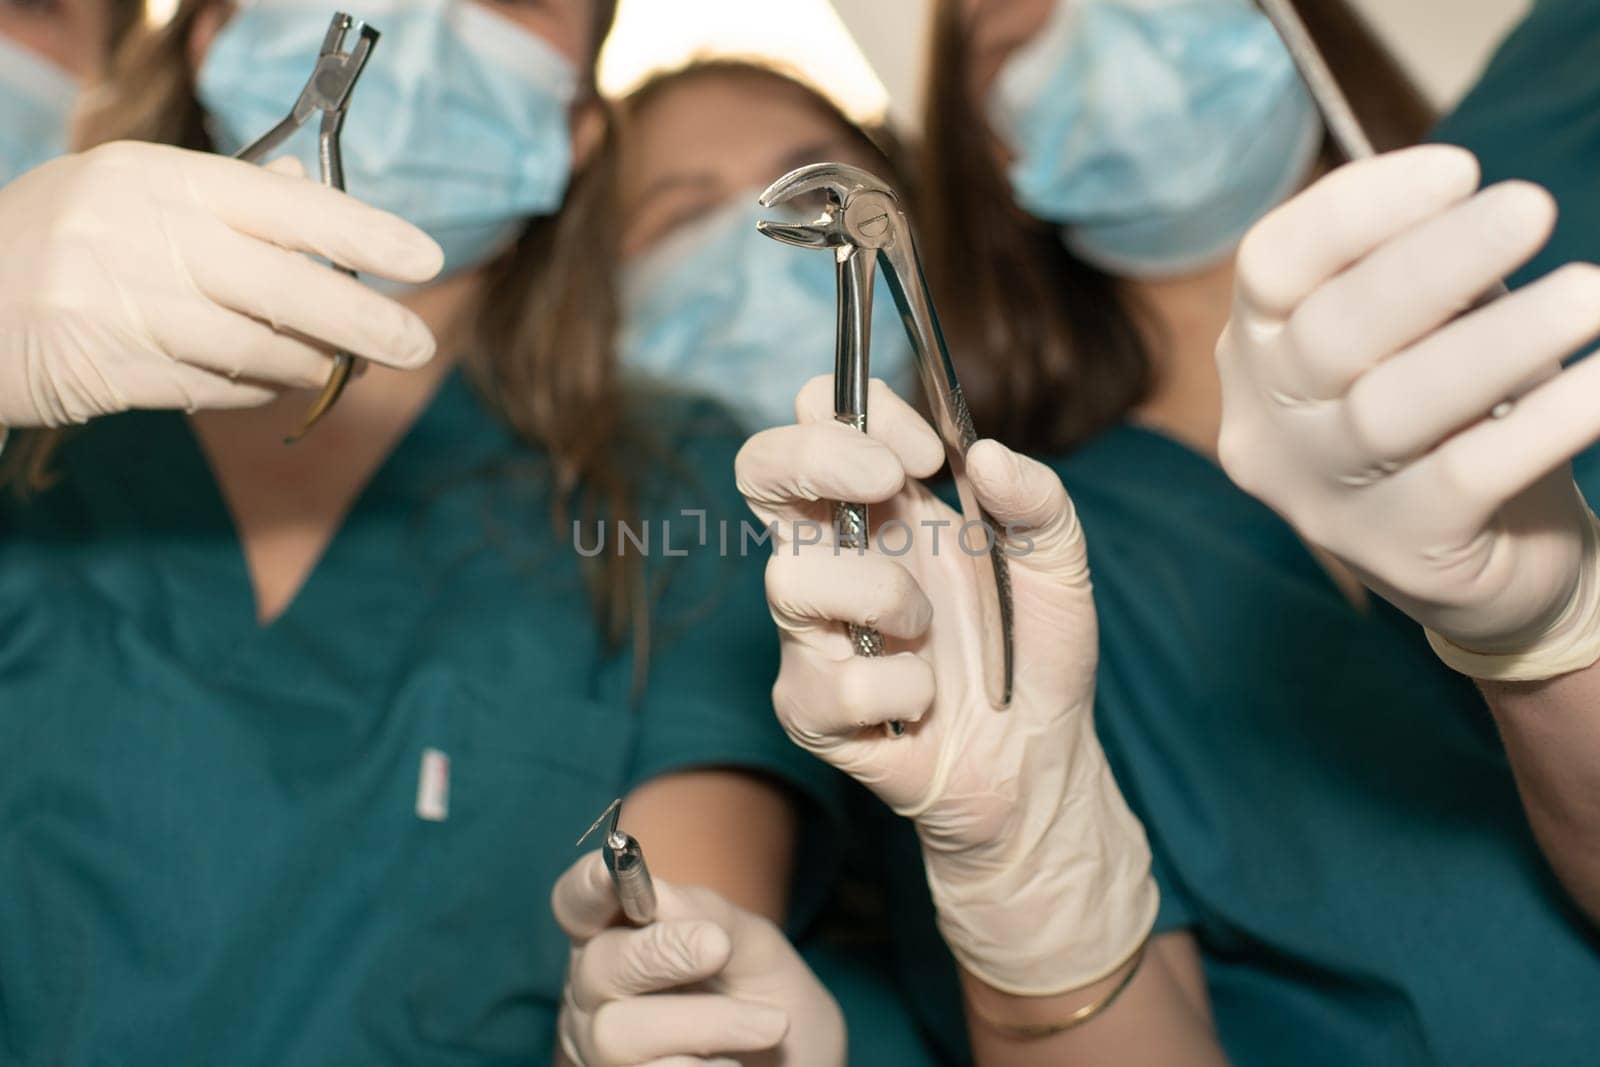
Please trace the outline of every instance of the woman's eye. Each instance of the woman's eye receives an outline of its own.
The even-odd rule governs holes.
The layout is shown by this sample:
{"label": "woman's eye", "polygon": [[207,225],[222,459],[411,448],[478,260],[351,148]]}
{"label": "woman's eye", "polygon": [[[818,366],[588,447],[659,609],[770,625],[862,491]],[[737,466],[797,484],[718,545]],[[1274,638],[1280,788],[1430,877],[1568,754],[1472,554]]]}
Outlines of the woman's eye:
{"label": "woman's eye", "polygon": [[656,227],[657,233],[663,236],[674,232],[704,215],[707,209],[702,205],[686,205],[678,208],[660,217]]}

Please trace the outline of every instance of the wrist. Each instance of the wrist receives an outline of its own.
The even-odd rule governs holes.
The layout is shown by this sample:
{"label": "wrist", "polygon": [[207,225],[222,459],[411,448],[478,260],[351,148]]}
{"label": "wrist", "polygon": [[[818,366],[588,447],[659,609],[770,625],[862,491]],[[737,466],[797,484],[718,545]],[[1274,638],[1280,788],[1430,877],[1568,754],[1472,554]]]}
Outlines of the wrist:
{"label": "wrist", "polygon": [[963,969],[961,976],[969,1017],[985,1029],[1007,1040],[1022,1042],[1041,1040],[1079,1027],[1102,1015],[1122,996],[1139,972],[1148,948],[1148,938],[1107,977],[1082,988],[1048,996],[1018,996],[994,988],[977,975]]}
{"label": "wrist", "polygon": [[962,967],[994,989],[1017,996],[1050,996],[1092,985],[1123,967],[1152,929],[1160,898],[1150,871],[1151,856],[1142,825],[1129,809],[1112,776],[1087,717],[1075,744],[1064,745],[1065,737],[1028,745],[1028,761],[1021,774],[1028,810],[1014,828],[1013,839],[963,853],[943,853],[931,848],[924,834],[925,867],[941,933]]}
{"label": "wrist", "polygon": [[1521,682],[1541,681],[1586,668],[1600,660],[1600,521],[1585,504],[1583,508],[1579,573],[1565,608],[1536,634],[1504,650],[1481,652],[1465,647],[1431,629],[1426,632],[1430,644],[1444,664],[1467,676],[1488,681]]}

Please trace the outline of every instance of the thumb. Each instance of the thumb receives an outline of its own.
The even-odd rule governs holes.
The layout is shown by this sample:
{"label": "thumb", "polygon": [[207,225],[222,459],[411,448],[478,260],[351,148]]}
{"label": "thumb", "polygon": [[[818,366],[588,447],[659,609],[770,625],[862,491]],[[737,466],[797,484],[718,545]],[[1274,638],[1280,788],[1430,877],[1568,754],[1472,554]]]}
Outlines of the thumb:
{"label": "thumb", "polygon": [[1011,557],[1015,565],[1039,572],[1050,572],[1077,578],[1088,571],[1084,535],[1073,504],[1057,474],[1040,462],[1013,452],[991,439],[973,444],[966,457],[967,471],[979,500],[1012,544]]}
{"label": "thumb", "polygon": [[596,850],[582,857],[561,876],[552,891],[551,906],[557,923],[570,939],[581,945],[614,923],[620,913],[620,907],[600,852]]}
{"label": "thumb", "polygon": [[280,156],[264,165],[264,169],[274,173],[296,178],[305,178],[307,174],[305,167],[299,158],[294,156]]}

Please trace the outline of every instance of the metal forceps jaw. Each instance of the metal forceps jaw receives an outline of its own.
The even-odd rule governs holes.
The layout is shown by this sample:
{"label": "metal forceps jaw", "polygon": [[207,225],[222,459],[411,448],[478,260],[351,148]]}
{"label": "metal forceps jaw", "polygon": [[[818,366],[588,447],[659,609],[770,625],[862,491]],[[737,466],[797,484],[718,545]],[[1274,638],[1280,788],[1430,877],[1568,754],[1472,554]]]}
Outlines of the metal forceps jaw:
{"label": "metal forceps jaw", "polygon": [[604,824],[608,824],[602,843],[603,860],[610,876],[622,911],[628,920],[638,925],[648,924],[655,919],[656,897],[652,879],[638,841],[618,828],[622,799],[614,799],[576,843],[580,845]]}
{"label": "metal forceps jaw", "polygon": [[[320,182],[341,191],[345,189],[340,137],[351,93],[380,36],[377,30],[343,12],[335,12],[322,44],[314,69],[288,115],[260,138],[236,153],[235,158],[257,164],[291,137],[298,129],[320,112],[322,119],[318,137]],[[334,406],[348,383],[355,365],[351,354],[341,351],[334,353],[334,365],[327,382],[299,427],[286,438],[286,444],[299,440]],[[356,40],[348,51],[344,47],[348,34],[358,27]],[[354,278],[355,272],[335,264],[335,268]]]}
{"label": "metal forceps jaw", "polygon": [[[866,171],[839,163],[819,163],[800,168],[778,179],[762,193],[760,204],[770,207],[818,190],[827,193],[827,205],[819,219],[807,224],[760,222],[757,229],[773,238],[799,247],[831,249],[835,255],[839,299],[835,375],[835,419],[866,432],[874,267],[881,266],[914,351],[921,381],[956,484],[966,527],[982,523],[988,551],[973,558],[980,591],[986,691],[991,704],[1002,708],[1010,703],[1014,670],[1010,576],[1003,533],[979,503],[965,471],[965,455],[978,438],[941,331],[910,223],[893,188]],[[841,547],[865,549],[868,539],[867,508],[861,504],[841,501],[834,506]],[[882,655],[882,638],[875,630],[851,626],[851,638],[857,655]],[[899,735],[904,725],[891,723],[889,732]]]}

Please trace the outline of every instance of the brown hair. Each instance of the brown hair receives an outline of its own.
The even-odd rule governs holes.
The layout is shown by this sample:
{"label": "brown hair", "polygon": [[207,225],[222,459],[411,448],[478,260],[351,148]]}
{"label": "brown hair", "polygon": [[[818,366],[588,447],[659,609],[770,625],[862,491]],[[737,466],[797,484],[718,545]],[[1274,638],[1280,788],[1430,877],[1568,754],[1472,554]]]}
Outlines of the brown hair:
{"label": "brown hair", "polygon": [[118,45],[134,27],[142,22],[144,15],[144,0],[111,0],[107,13],[102,55],[108,58],[113,54]]}
{"label": "brown hair", "polygon": [[[615,241],[613,197],[616,154],[609,120],[593,160],[574,175],[558,214],[531,220],[514,246],[490,267],[477,315],[476,339],[465,354],[465,370],[487,404],[525,441],[549,455],[557,503],[552,517],[559,529],[571,519],[631,521],[636,507],[637,463],[647,444],[634,441],[612,370],[611,331],[616,318],[611,273],[594,267],[593,249],[607,250]],[[106,84],[79,129],[85,146],[118,139],[136,139],[202,150],[211,149],[187,54],[196,23],[213,0],[184,0],[164,27],[134,31],[114,56]],[[635,553],[604,553],[592,560],[591,589],[607,636],[615,642],[632,630],[636,647],[642,651],[645,595],[641,561]],[[50,459],[61,438],[58,430],[19,434],[0,465],[0,478],[22,491],[48,486]],[[615,0],[593,0],[587,105],[602,107],[592,76],[596,56],[615,15]],[[598,262],[613,261],[603,250]]]}
{"label": "brown hair", "polygon": [[[1055,223],[1030,217],[1016,202],[996,155],[994,137],[971,90],[964,0],[938,0],[934,21],[921,182],[926,265],[978,429],[1022,450],[1053,454],[1068,450],[1121,419],[1148,396],[1157,378],[1151,342],[1155,324],[1129,285],[1068,252]],[[1296,4],[1380,152],[1420,141],[1433,117],[1418,91],[1344,0],[1297,0]]]}

